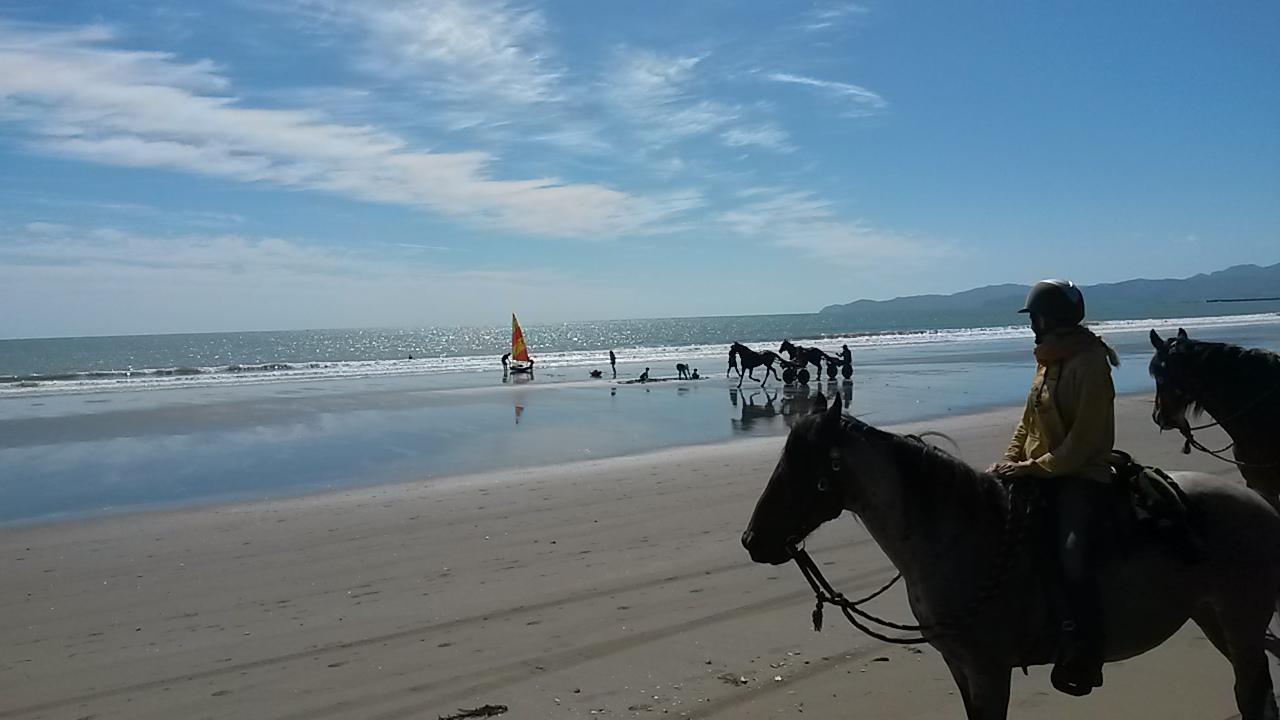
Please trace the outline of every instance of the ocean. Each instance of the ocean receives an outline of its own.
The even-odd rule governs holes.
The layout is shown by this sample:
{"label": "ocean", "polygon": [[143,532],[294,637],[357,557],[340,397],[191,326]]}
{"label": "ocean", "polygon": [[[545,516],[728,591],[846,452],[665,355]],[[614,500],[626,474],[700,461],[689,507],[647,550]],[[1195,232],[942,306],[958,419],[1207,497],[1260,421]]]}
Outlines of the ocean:
{"label": "ocean", "polygon": [[[0,340],[0,397],[51,393],[254,384],[286,381],[394,376],[491,373],[509,347],[510,329],[506,327],[320,330]],[[727,346],[735,341],[774,350],[782,339],[831,349],[846,343],[855,351],[868,348],[926,346],[1031,337],[1025,324],[992,327],[865,330],[852,326],[848,319],[817,314],[604,321],[522,326],[539,369],[605,368],[609,349],[626,362],[662,366],[705,359],[708,371],[724,369],[711,360],[727,354]],[[1098,332],[1111,333],[1155,326],[1197,328],[1275,324],[1280,314],[1262,314],[1153,320],[1108,321],[1096,324]]]}
{"label": "ocean", "polygon": [[[525,325],[537,375],[504,377],[498,360],[508,345],[508,328],[316,331],[15,340],[0,341],[0,524],[51,522],[95,515],[283,497],[385,483],[430,483],[447,476],[627,455],[681,446],[785,434],[819,394],[840,395],[851,411],[872,424],[927,423],[929,418],[1018,404],[1025,396],[1033,368],[1031,334],[1024,325],[865,332],[829,317],[806,315]],[[1113,373],[1118,393],[1150,392],[1148,331],[1186,329],[1195,337],[1280,350],[1280,313],[1220,317],[1113,321],[1094,325],[1119,351],[1123,364]],[[854,353],[852,381],[815,379],[808,385],[764,384],[726,374],[727,345],[734,340],[773,349],[785,338],[835,351],[846,342]],[[677,361],[699,369],[704,380],[674,379]],[[619,356],[617,380],[609,372],[607,350]],[[633,383],[645,369],[662,382]],[[589,378],[591,369],[604,370],[604,379]]]}

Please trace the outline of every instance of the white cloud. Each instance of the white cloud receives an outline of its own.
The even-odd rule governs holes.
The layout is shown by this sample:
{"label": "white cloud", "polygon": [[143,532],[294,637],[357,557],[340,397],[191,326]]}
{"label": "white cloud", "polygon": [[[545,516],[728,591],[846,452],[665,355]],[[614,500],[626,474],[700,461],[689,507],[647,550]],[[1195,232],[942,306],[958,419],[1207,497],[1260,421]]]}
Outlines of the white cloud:
{"label": "white cloud", "polygon": [[255,183],[328,191],[363,200],[411,206],[462,217],[529,234],[571,237],[605,237],[648,232],[689,205],[687,196],[669,205],[666,200],[640,197],[599,185],[570,183],[553,177],[501,181],[492,177],[493,157],[481,152],[438,153],[412,148],[403,138],[374,126],[340,124],[312,111],[252,108],[224,94],[231,86],[210,62],[183,63],[167,53],[129,51],[102,47],[113,36],[100,27],[54,32],[0,24],[0,114],[29,128],[36,149],[93,162],[136,167],[163,168]]}
{"label": "white cloud", "polygon": [[698,98],[691,89],[695,76],[695,68],[704,58],[688,56],[668,56],[646,50],[629,50],[620,53],[618,64],[609,80],[607,92],[616,111],[634,124],[638,132],[654,143],[664,144],[721,129],[739,118],[740,109],[723,103]]}
{"label": "white cloud", "polygon": [[890,262],[919,263],[946,257],[953,252],[949,245],[868,227],[861,222],[842,219],[830,203],[809,192],[764,188],[750,188],[739,193],[739,197],[754,198],[770,195],[764,199],[754,200],[721,215],[719,219],[737,234],[761,240],[775,247],[798,250],[808,257],[860,269],[873,268]]}
{"label": "white cloud", "polygon": [[781,152],[790,151],[787,132],[771,123],[740,125],[748,111],[737,105],[702,97],[698,92],[697,68],[706,57],[666,55],[647,50],[632,49],[619,52],[616,66],[608,80],[607,94],[616,113],[629,120],[637,134],[652,145],[667,145],[695,136],[717,133],[722,143],[731,147],[754,146]]}
{"label": "white cloud", "polygon": [[812,31],[828,30],[841,24],[851,17],[863,15],[869,13],[870,9],[864,5],[847,2],[837,2],[818,6],[805,13],[802,19],[801,29]]}
{"label": "white cloud", "polygon": [[362,65],[369,71],[404,82],[420,84],[427,92],[447,95],[451,98],[519,105],[553,102],[564,99],[560,83],[563,72],[556,67],[544,17],[537,9],[520,8],[499,0],[369,0],[362,2],[341,2],[337,0],[302,0],[300,7],[343,28],[356,27],[363,36]]}
{"label": "white cloud", "polygon": [[730,128],[720,135],[723,143],[731,147],[756,146],[778,152],[790,152],[795,149],[788,141],[788,133],[771,123],[752,127],[740,127]]}
{"label": "white cloud", "polygon": [[888,109],[888,102],[880,95],[864,87],[847,83],[824,80],[782,72],[765,73],[764,78],[769,81],[806,86],[822,91],[847,106],[843,114],[848,117],[863,117],[877,114]]}

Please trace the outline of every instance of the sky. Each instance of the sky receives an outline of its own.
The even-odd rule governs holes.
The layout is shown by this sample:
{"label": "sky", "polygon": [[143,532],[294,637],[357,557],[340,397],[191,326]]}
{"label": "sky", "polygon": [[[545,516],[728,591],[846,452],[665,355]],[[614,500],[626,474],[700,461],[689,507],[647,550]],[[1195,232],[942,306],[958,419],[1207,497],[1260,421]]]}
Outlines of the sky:
{"label": "sky", "polygon": [[1280,4],[1183,2],[976,3],[711,0],[693,3],[505,2],[498,0],[234,0],[183,2],[0,0],[0,338],[313,328],[500,325],[513,309],[526,324],[577,320],[816,311],[827,304],[1062,276],[1086,284],[1140,277],[1181,277],[1243,263],[1280,263]]}

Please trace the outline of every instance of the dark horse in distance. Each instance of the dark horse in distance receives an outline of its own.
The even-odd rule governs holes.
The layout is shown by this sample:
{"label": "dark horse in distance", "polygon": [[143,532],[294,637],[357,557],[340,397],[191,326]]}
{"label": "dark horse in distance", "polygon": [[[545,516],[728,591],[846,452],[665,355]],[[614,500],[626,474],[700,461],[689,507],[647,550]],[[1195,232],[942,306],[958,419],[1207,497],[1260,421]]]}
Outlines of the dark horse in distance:
{"label": "dark horse in distance", "polygon": [[816,372],[820,377],[822,370],[823,361],[839,364],[843,363],[841,358],[829,354],[816,347],[807,347],[793,344],[788,340],[783,340],[778,351],[787,353],[791,361],[800,363],[804,365],[812,364],[816,367]]}
{"label": "dark horse in distance", "polygon": [[756,367],[765,367],[766,371],[761,384],[763,388],[771,372],[776,379],[781,379],[772,364],[782,359],[777,354],[770,351],[757,352],[738,342],[734,342],[730,348],[726,378],[731,370],[738,370],[740,388],[745,373],[755,382],[753,372]]}
{"label": "dark horse in distance", "polygon": [[[1234,461],[1248,486],[1273,498],[1280,496],[1280,355],[1262,349],[1248,349],[1232,344],[1193,340],[1180,328],[1177,335],[1166,340],[1152,329],[1150,339],[1155,351],[1148,370],[1157,383],[1153,420],[1162,429],[1180,431],[1186,439],[1185,452],[1193,446],[1204,447],[1194,440],[1192,431],[1218,424],[1231,437]],[[1195,418],[1206,412],[1216,421],[1196,428],[1190,425],[1188,414]]]}
{"label": "dark horse in distance", "polygon": [[[940,652],[954,679],[969,720],[1007,719],[1012,669],[1053,662],[1058,638],[1050,601],[1044,591],[1047,568],[1033,542],[1022,542],[1010,530],[1012,495],[998,479],[914,437],[894,434],[842,415],[838,396],[829,410],[819,410],[795,424],[741,540],[755,562],[777,565],[798,557],[800,543],[817,527],[849,510],[859,518],[905,580],[907,598],[925,640]],[[1236,700],[1241,720],[1274,720],[1278,716],[1263,642],[1280,585],[1280,511],[1259,494],[1237,483],[1201,473],[1173,473],[1197,515],[1204,560],[1189,565],[1145,534],[1133,534],[1127,550],[1098,560],[1098,580],[1108,661],[1125,660],[1157,647],[1191,618],[1233,666]]]}

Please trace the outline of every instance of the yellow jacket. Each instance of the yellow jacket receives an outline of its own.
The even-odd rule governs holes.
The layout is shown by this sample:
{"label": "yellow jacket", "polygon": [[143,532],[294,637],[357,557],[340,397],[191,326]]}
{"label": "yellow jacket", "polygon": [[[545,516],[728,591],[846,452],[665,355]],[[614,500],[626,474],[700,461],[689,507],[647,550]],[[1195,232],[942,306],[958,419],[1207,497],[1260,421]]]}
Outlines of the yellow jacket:
{"label": "yellow jacket", "polygon": [[1110,367],[1119,363],[1114,351],[1090,331],[1081,326],[1046,337],[1036,348],[1037,369],[1023,414],[1004,457],[1007,462],[1032,460],[1031,475],[1042,477],[1084,477],[1105,482],[1111,477],[1107,458],[1114,445],[1114,390]]}

